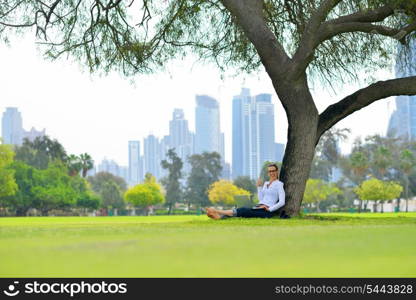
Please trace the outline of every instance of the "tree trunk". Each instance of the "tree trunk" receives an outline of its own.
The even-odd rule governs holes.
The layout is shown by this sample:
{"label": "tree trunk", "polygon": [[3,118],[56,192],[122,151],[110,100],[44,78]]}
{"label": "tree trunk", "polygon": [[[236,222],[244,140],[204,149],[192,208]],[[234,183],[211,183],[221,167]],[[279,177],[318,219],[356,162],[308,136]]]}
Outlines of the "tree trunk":
{"label": "tree trunk", "polygon": [[306,78],[299,84],[291,83],[286,87],[279,89],[289,93],[285,95],[279,94],[279,99],[286,98],[282,103],[293,101],[298,104],[289,108],[285,108],[288,118],[288,133],[287,144],[283,160],[280,176],[282,182],[284,182],[284,187],[286,195],[286,202],[285,209],[287,214],[292,215],[298,215],[304,194],[307,179],[309,178],[311,166],[314,155],[317,142],[318,114],[312,98],[307,87]]}
{"label": "tree trunk", "polygon": [[406,212],[408,212],[408,197],[409,199],[408,195],[408,191],[409,181],[408,174],[406,174]]}
{"label": "tree trunk", "polygon": [[[284,187],[286,195],[286,201],[285,210],[290,215],[298,215],[302,201],[306,185],[306,182],[309,177],[311,165],[315,149],[315,145],[310,141],[304,140],[300,137],[302,136],[310,134],[314,136],[316,130],[309,130],[309,128],[304,128],[304,134],[297,132],[300,136],[289,138],[283,161],[281,173],[281,179],[284,183]],[[307,132],[312,131],[314,132]]]}

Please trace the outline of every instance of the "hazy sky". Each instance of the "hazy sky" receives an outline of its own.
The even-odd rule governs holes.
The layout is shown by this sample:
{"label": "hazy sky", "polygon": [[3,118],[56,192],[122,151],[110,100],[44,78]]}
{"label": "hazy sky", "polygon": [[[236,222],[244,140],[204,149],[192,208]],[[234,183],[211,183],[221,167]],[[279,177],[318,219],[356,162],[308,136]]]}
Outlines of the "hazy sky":
{"label": "hazy sky", "polygon": [[[275,106],[276,142],[286,143],[287,120],[282,107],[275,94],[269,78],[263,70],[256,75],[232,77],[226,74],[223,80],[215,66],[195,64],[193,59],[169,63],[168,71],[151,75],[139,75],[129,79],[123,78],[115,73],[102,77],[83,72],[79,66],[64,60],[52,62],[45,61],[35,47],[33,39],[29,38],[14,41],[10,48],[0,44],[0,81],[1,85],[0,104],[0,114],[4,112],[6,107],[17,107],[22,114],[24,129],[29,130],[32,126],[39,130],[45,128],[48,135],[59,140],[70,153],[77,154],[89,152],[98,164],[104,157],[115,160],[122,165],[128,165],[128,140],[143,140],[150,132],[159,137],[169,133],[169,123],[174,108],[183,108],[190,125],[190,129],[194,132],[195,116],[195,94],[207,94],[220,101],[221,129],[225,134],[226,161],[231,162],[232,115],[231,117],[232,97],[240,93],[241,87],[251,88],[252,95],[263,93],[271,93]],[[389,115],[395,106],[391,99],[379,101],[343,120],[337,127],[349,127],[352,131],[350,140],[342,146],[343,152],[348,152],[354,137],[378,133],[385,134]],[[330,104],[355,91],[359,86],[348,85],[341,90],[329,93],[316,87],[313,93],[320,111]],[[392,73],[385,71],[378,75],[380,79],[393,78]]]}

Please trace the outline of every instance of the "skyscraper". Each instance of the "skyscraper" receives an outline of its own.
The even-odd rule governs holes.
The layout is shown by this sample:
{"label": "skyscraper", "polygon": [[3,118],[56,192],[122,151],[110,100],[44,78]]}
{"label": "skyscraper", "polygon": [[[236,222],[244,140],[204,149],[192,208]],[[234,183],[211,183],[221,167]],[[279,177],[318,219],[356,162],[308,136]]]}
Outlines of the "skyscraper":
{"label": "skyscraper", "polygon": [[20,113],[17,108],[13,107],[7,107],[5,112],[3,113],[2,122],[2,133],[3,143],[7,144],[20,145],[22,144],[24,131],[22,125],[22,118]]}
{"label": "skyscraper", "polygon": [[151,133],[148,137],[144,139],[144,173],[150,173],[158,179],[160,178],[160,146],[159,139],[152,134]]}
{"label": "skyscraper", "polygon": [[255,97],[256,113],[256,119],[258,126],[256,134],[257,134],[258,152],[258,160],[257,177],[264,161],[272,161],[276,160],[275,143],[275,131],[274,110],[274,106],[271,101],[271,94],[260,94]]}
{"label": "skyscraper", "polygon": [[[402,137],[406,140],[416,140],[416,96],[396,96],[396,109],[392,114],[390,118],[387,133],[390,136]],[[407,58],[404,54],[404,50],[403,46],[399,46],[398,55],[396,59],[396,77],[399,78],[416,75],[416,39],[413,39],[410,43],[410,52]]]}
{"label": "skyscraper", "polygon": [[234,178],[241,175],[249,176],[254,179],[258,177],[264,161],[272,161],[276,160],[276,154],[274,120],[274,106],[271,101],[271,94],[260,94],[251,98],[249,89],[242,89],[241,95],[233,97],[233,157],[232,174]]}
{"label": "skyscraper", "polygon": [[275,161],[282,162],[283,160],[285,148],[285,145],[280,143],[276,143],[275,146]]}
{"label": "skyscraper", "polygon": [[142,181],[143,179],[143,175],[141,171],[140,154],[140,141],[129,141],[128,144],[129,162],[128,171],[129,185],[135,185]]}
{"label": "skyscraper", "polygon": [[174,148],[176,153],[181,159],[183,163],[183,171],[187,174],[190,170],[190,166],[187,161],[187,157],[193,154],[193,141],[191,132],[189,131],[188,122],[185,118],[184,113],[182,109],[175,109],[173,113],[172,119],[169,124],[170,148]]}
{"label": "skyscraper", "polygon": [[220,117],[219,106],[218,101],[211,97],[204,95],[197,95],[196,97],[195,124],[195,152],[199,154],[205,152],[217,152],[221,154],[221,144],[220,121]]}
{"label": "skyscraper", "polygon": [[244,153],[243,145],[244,147],[243,138],[243,107],[244,103],[250,102],[250,89],[243,88],[240,95],[234,96],[232,106],[232,174],[233,178],[244,175],[243,168],[243,151]]}
{"label": "skyscraper", "polygon": [[172,116],[172,120],[169,123],[169,132],[171,144],[171,146],[176,148],[177,147],[187,144],[189,144],[190,140],[190,134],[188,126],[188,122],[185,118],[184,115],[184,111],[181,109],[174,109]]}

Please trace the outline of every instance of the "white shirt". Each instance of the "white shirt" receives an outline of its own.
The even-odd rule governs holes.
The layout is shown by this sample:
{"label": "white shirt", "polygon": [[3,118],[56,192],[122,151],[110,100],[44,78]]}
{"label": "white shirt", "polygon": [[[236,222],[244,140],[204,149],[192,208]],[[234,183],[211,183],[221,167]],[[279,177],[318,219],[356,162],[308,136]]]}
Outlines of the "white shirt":
{"label": "white shirt", "polygon": [[285,205],[285,192],[283,188],[283,182],[276,180],[271,183],[269,187],[267,187],[270,181],[266,181],[262,187],[258,187],[258,192],[259,204],[263,204],[268,206],[270,212],[276,211],[276,210]]}

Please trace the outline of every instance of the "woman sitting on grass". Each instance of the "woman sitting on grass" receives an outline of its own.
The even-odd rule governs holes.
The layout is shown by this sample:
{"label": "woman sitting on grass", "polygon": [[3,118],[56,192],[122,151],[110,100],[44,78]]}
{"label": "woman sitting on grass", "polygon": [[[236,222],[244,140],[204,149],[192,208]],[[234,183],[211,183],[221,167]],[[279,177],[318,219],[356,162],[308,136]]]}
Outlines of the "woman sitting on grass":
{"label": "woman sitting on grass", "polygon": [[259,203],[255,207],[249,208],[245,207],[229,210],[221,210],[213,208],[206,208],[207,214],[211,219],[219,219],[231,217],[243,217],[248,218],[252,217],[263,218],[271,218],[276,210],[285,205],[285,194],[282,182],[278,180],[278,166],[275,164],[269,164],[268,169],[269,181],[266,181],[263,185],[261,179],[258,179],[257,183]]}

